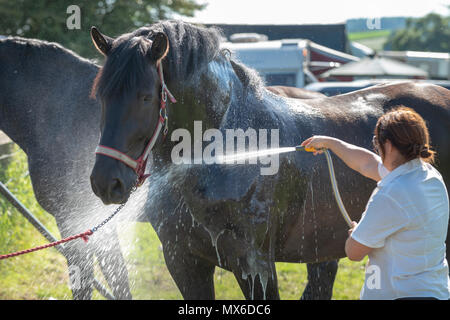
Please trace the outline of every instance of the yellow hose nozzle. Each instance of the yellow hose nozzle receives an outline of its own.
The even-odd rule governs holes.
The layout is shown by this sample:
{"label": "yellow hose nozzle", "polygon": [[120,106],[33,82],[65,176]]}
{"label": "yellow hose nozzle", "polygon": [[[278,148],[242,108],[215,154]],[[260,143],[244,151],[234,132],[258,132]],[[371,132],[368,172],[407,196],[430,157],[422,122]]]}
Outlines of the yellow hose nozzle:
{"label": "yellow hose nozzle", "polygon": [[299,145],[295,147],[296,149],[296,151],[303,151],[310,152],[314,152],[319,151],[313,147],[309,147],[307,148],[304,146]]}

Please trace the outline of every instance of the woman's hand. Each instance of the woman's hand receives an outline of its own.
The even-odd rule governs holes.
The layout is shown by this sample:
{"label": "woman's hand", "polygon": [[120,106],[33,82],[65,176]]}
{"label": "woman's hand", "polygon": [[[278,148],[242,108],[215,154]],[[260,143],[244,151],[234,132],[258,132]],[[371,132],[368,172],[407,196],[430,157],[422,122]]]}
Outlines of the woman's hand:
{"label": "woman's hand", "polygon": [[357,225],[357,222],[353,221],[351,223],[352,225],[350,229],[348,231],[348,236],[350,237]]}
{"label": "woman's hand", "polygon": [[378,172],[378,166],[381,159],[374,153],[366,149],[345,142],[339,139],[327,136],[315,135],[302,142],[301,145],[306,148],[313,148],[317,150],[314,154],[315,155],[323,153],[323,149],[328,149],[345,162],[345,164],[352,169],[373,180],[378,181],[381,179]]}
{"label": "woman's hand", "polygon": [[316,135],[307,139],[301,143],[301,146],[303,146],[306,148],[313,148],[318,150],[314,152],[314,156],[315,155],[323,153],[323,150],[319,150],[321,149],[325,149],[329,148],[330,141],[334,139],[332,137],[324,136],[316,136]]}

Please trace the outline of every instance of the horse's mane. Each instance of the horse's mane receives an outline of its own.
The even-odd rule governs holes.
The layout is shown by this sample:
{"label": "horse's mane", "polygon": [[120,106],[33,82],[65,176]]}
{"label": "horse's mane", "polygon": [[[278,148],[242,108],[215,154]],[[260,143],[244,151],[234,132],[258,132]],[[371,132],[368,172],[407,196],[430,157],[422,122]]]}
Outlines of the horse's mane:
{"label": "horse's mane", "polygon": [[235,59],[230,59],[231,65],[236,75],[242,83],[246,93],[253,92],[257,98],[261,98],[262,90],[266,86],[263,80],[256,70],[249,68],[239,61]]}
{"label": "horse's mane", "polygon": [[[92,91],[93,97],[97,92],[101,96],[108,96],[122,91],[126,91],[132,88],[136,88],[144,83],[148,84],[147,74],[148,62],[145,53],[149,45],[147,39],[157,32],[163,32],[168,36],[170,49],[165,60],[165,70],[172,80],[187,82],[222,53],[220,45],[222,34],[218,28],[207,28],[176,20],[160,21],[150,26],[143,27],[117,38],[105,64],[95,81]],[[261,81],[256,81],[255,73],[239,64],[232,67],[240,72],[238,75],[242,82],[251,86],[261,85]]]}
{"label": "horse's mane", "polygon": [[[199,71],[216,57],[220,51],[220,42],[222,35],[220,30],[212,27],[208,28],[198,26],[181,21],[173,20],[159,22],[151,26],[150,29],[153,32],[157,32],[162,31],[169,37],[170,49],[167,57],[170,72],[178,79],[188,80],[193,74]],[[145,29],[140,32],[148,32]]]}
{"label": "horse's mane", "polygon": [[76,60],[81,63],[92,64],[96,64],[95,61],[83,58],[76,53],[69,49],[64,47],[59,44],[54,42],[50,42],[43,40],[28,38],[19,37],[15,36],[14,37],[10,36],[11,37],[1,38],[0,41],[0,46],[7,48],[9,47],[15,49],[19,50],[24,54],[19,56],[23,56],[27,57],[31,55],[40,55],[44,56],[55,55],[62,57],[66,57],[70,59]]}

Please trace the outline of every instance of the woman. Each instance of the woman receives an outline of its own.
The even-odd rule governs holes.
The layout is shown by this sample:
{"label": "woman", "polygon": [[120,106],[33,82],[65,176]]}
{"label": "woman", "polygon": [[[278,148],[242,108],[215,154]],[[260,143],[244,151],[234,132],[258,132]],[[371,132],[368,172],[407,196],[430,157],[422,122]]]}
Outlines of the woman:
{"label": "woman", "polygon": [[449,281],[445,241],[447,232],[449,215],[449,202],[446,187],[440,174],[432,165],[435,153],[430,149],[428,129],[422,117],[410,108],[400,107],[385,114],[379,118],[375,129],[373,141],[375,150],[380,156],[367,150],[331,137],[321,136],[314,136],[304,141],[302,146],[330,149],[350,167],[365,176],[378,182],[377,187],[373,192],[359,223],[354,222],[345,245],[346,254],[350,260],[360,261],[368,254],[369,260],[360,299],[413,299],[418,298],[449,299]]}

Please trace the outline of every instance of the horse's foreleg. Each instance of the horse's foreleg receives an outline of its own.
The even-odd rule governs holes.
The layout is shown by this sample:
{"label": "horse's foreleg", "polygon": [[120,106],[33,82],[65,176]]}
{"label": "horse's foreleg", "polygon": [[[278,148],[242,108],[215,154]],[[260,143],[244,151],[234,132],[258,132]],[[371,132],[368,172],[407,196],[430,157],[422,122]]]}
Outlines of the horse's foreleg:
{"label": "horse's foreleg", "polygon": [[[64,250],[63,252],[67,260],[70,284],[74,300],[90,300],[92,296],[94,275],[93,270],[93,256],[89,252],[88,247],[82,240],[78,239],[64,244]],[[64,222],[55,217],[56,222],[60,231],[61,237],[64,238],[79,233],[69,228],[64,226]]]}
{"label": "horse's foreleg", "polygon": [[184,299],[189,300],[211,300],[215,299],[214,284],[214,277],[215,265],[201,258],[196,257],[189,253],[187,248],[180,246],[166,246],[163,250],[166,264],[169,271]]}
{"label": "horse's foreleg", "polygon": [[247,300],[280,300],[278,288],[276,269],[275,263],[269,259],[264,259],[262,256],[257,259],[251,259],[247,258],[239,259],[239,265],[232,268],[236,279],[244,295]]}
{"label": "horse's foreleg", "polygon": [[102,272],[115,298],[122,300],[128,300],[132,299],[131,291],[129,286],[128,273],[125,260],[121,251],[117,231],[115,226],[104,228],[102,236],[93,243],[93,248]]}
{"label": "horse's foreleg", "polygon": [[318,263],[308,263],[307,266],[308,278],[308,282],[302,295],[301,300],[331,300],[333,291],[333,287],[338,267],[338,260],[333,260],[335,261],[330,261]]}

